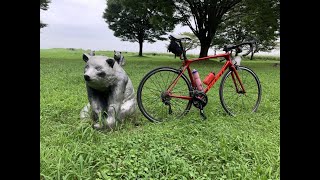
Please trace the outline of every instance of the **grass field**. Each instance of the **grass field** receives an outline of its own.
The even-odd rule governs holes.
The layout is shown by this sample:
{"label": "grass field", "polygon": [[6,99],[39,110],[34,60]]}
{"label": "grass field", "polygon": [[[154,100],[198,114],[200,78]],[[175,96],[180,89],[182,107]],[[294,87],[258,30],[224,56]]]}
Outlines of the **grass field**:
{"label": "grass field", "polygon": [[[193,107],[188,115],[182,119],[158,124],[151,123],[138,111],[134,119],[140,122],[138,126],[128,123],[123,125],[112,132],[98,132],[92,129],[89,122],[82,122],[79,117],[79,112],[87,102],[87,98],[83,72],[84,63],[81,50],[50,49],[48,50],[40,50],[40,109],[40,179],[229,179],[259,179],[264,180],[273,179],[280,179],[280,73],[279,66],[273,66],[279,60],[243,60],[242,64],[254,70],[259,77],[262,85],[262,101],[257,113],[244,115],[236,118],[226,115],[220,103],[218,92],[219,82],[212,88],[208,95],[209,101],[205,109],[208,119],[204,122],[199,115],[199,111]],[[146,73],[156,67],[165,66],[180,67],[181,63],[179,59],[174,59],[173,55],[157,55],[149,54],[144,57],[139,57],[133,53],[124,53],[126,60],[125,70],[131,79],[136,91],[140,81]],[[195,64],[192,68],[197,68],[203,78],[211,69],[218,71],[222,65],[218,60],[211,60]],[[113,52],[99,51],[95,53],[113,57]]]}

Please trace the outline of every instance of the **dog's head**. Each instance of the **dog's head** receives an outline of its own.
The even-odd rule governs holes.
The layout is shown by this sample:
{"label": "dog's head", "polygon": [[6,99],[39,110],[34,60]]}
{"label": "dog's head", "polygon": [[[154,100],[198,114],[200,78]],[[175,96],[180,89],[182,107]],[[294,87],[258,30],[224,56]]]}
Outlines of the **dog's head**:
{"label": "dog's head", "polygon": [[120,60],[122,55],[121,52],[122,51],[115,51],[114,49],[114,59],[119,63]]}
{"label": "dog's head", "polygon": [[106,79],[111,76],[115,73],[114,67],[115,65],[115,60],[111,58],[104,56],[91,56],[86,53],[83,54],[83,59],[86,63],[84,70],[84,78],[86,81],[87,82],[94,83],[105,82]]}

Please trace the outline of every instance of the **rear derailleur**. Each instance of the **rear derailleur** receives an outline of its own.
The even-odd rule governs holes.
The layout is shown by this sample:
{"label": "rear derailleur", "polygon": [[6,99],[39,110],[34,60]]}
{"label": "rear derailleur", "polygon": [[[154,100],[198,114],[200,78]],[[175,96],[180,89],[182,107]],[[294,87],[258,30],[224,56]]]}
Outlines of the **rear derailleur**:
{"label": "rear derailleur", "polygon": [[162,92],[161,95],[162,102],[167,106],[169,107],[168,114],[172,114],[172,110],[170,101],[171,99],[171,97],[170,97],[168,92]]}

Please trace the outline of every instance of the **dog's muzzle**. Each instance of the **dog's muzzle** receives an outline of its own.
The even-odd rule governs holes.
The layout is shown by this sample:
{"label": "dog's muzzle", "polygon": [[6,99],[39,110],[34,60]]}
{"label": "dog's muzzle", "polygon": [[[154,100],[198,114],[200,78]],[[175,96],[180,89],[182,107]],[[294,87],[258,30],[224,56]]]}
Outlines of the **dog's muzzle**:
{"label": "dog's muzzle", "polygon": [[91,76],[85,75],[84,74],[84,78],[86,81],[90,81],[91,80],[90,77]]}

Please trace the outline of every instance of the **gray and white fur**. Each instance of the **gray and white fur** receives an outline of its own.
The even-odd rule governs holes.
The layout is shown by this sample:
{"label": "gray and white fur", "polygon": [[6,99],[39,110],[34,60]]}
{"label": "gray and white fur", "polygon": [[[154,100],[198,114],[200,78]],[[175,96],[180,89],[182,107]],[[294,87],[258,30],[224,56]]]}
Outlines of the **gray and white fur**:
{"label": "gray and white fur", "polygon": [[121,52],[119,51],[115,51],[114,49],[114,58],[118,63],[119,64],[122,66],[126,65],[125,64],[125,59]]}
{"label": "gray and white fur", "polygon": [[93,56],[95,56],[95,51],[90,51],[90,55]]}
{"label": "gray and white fur", "polygon": [[[114,128],[117,120],[123,122],[124,118],[130,115],[135,111],[136,107],[136,102],[134,90],[132,83],[130,79],[122,67],[111,58],[104,56],[91,56],[85,53],[83,55],[83,59],[86,63],[84,71],[84,77],[86,84],[87,92],[89,103],[81,110],[80,115],[81,118],[90,118],[94,120],[93,128],[97,129]],[[100,117],[103,125],[98,121]]]}

